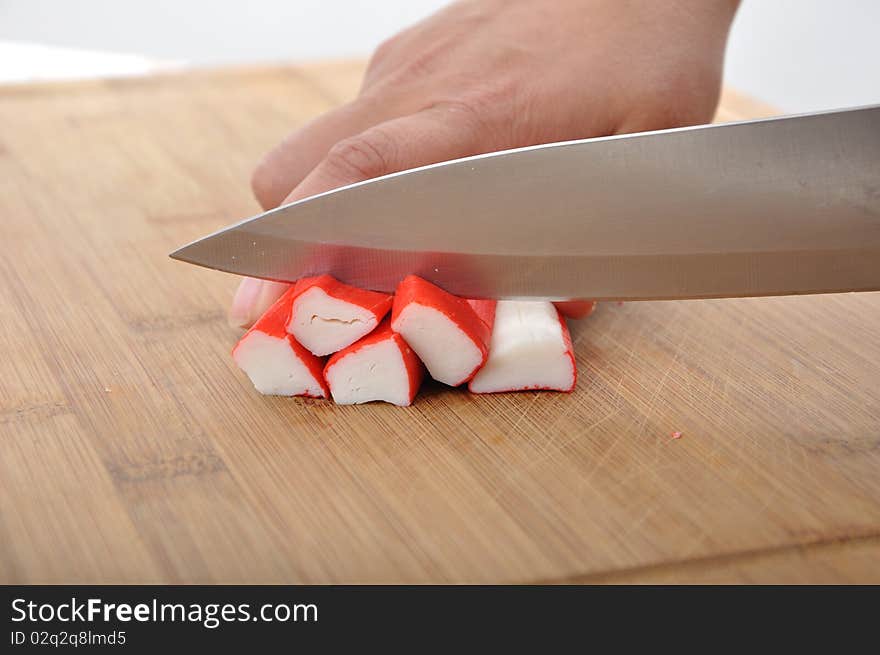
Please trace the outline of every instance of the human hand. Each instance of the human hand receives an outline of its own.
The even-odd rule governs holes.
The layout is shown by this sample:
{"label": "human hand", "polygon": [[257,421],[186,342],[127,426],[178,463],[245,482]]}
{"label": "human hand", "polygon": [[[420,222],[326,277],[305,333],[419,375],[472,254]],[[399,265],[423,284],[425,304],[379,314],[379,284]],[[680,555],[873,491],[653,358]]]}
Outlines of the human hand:
{"label": "human hand", "polygon": [[[323,115],[288,136],[259,163],[252,177],[253,193],[265,209],[359,181],[410,168],[486,152],[550,142],[659,129],[709,122],[718,101],[726,37],[739,0],[667,0],[663,2],[612,0],[466,0],[455,3],[384,42],[373,55],[357,99]],[[284,284],[245,279],[237,292],[230,311],[230,323],[247,328],[285,290]],[[592,303],[568,303],[562,310],[585,316]]]}

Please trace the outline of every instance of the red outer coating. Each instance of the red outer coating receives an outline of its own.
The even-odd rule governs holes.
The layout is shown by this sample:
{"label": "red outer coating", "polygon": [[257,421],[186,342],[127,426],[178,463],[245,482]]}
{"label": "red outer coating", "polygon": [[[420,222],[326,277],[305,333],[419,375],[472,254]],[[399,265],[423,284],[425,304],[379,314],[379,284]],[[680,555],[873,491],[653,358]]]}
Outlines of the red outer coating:
{"label": "red outer coating", "polygon": [[458,384],[466,382],[482,367],[488,356],[488,350],[494,319],[496,301],[490,300],[468,300],[455,296],[415,275],[409,275],[400,282],[395,293],[391,319],[392,329],[402,311],[412,302],[437,310],[448,318],[477,346],[482,356],[479,365]]}
{"label": "red outer coating", "polygon": [[372,332],[353,344],[331,356],[323,370],[325,382],[327,371],[347,356],[357,352],[364,347],[380,343],[387,340],[392,340],[397,346],[401,353],[407,372],[409,383],[409,400],[411,404],[420,387],[424,377],[425,369],[423,364],[402,337],[391,329],[390,320],[385,320]]}
{"label": "red outer coating", "polygon": [[362,289],[342,283],[330,275],[325,274],[315,277],[301,278],[294,286],[294,299],[310,288],[317,287],[321,289],[329,296],[361,307],[371,312],[375,315],[377,322],[381,321],[391,308],[393,299],[392,295]]}
{"label": "red outer coating", "polygon": [[487,328],[490,339],[494,321],[497,301],[493,300],[478,300],[468,299],[467,302]]}
{"label": "red outer coating", "polygon": [[286,339],[295,354],[303,363],[324,392],[324,396],[311,396],[311,394],[303,394],[307,396],[329,398],[330,392],[323,376],[323,367],[324,359],[314,355],[287,333],[286,327],[292,308],[292,304],[296,296],[295,287],[291,287],[273,304],[243,336],[232,350],[233,355],[238,347],[242,344],[251,332],[258,331],[273,337]]}
{"label": "red outer coating", "polygon": [[288,336],[284,326],[288,319],[295,296],[293,286],[285,291],[282,295],[254,324],[248,331],[259,331],[271,336],[280,338]]}
{"label": "red outer coating", "polygon": [[554,303],[558,311],[566,317],[573,319],[580,319],[589,316],[595,308],[596,304],[594,301],[563,301]]}
{"label": "red outer coating", "polygon": [[567,324],[565,319],[557,308],[557,316],[560,324],[566,355],[570,358],[572,366],[573,372],[572,384],[570,388],[561,391],[569,392],[573,391],[577,383],[578,374],[575,356],[573,350],[573,346]]}

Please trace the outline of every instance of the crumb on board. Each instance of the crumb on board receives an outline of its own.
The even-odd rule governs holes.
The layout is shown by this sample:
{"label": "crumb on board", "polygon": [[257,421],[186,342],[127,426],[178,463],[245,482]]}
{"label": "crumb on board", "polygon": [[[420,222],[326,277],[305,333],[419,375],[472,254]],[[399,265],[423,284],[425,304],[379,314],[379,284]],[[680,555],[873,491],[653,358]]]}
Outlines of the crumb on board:
{"label": "crumb on board", "polygon": [[671,434],[671,438],[674,439],[680,439],[682,436],[682,432],[678,431],[673,431]]}
{"label": "crumb on board", "polygon": [[110,387],[106,387],[105,385],[104,390],[106,393],[110,393],[112,391]]}

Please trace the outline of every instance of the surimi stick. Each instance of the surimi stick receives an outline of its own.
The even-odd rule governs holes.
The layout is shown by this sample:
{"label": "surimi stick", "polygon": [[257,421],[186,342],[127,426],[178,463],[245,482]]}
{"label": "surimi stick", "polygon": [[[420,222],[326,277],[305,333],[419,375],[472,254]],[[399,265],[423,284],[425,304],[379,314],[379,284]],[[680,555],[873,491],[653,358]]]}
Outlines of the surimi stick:
{"label": "surimi stick", "polygon": [[324,376],[334,401],[339,404],[357,404],[375,401],[382,401],[401,406],[411,405],[424,377],[424,366],[402,337],[391,329],[390,321],[386,320],[375,331],[331,357],[324,368]]}
{"label": "surimi stick", "polygon": [[575,361],[570,335],[563,319],[551,302],[498,301],[487,361],[469,383],[469,391],[476,393],[489,393],[528,390],[547,390],[570,391],[574,388],[577,376]]}
{"label": "surimi stick", "polygon": [[332,354],[352,344],[375,329],[391,308],[392,296],[385,294],[361,289],[341,283],[328,274],[299,280],[294,287],[294,298],[290,317],[286,331],[291,334],[314,355],[321,356]]}
{"label": "surimi stick", "polygon": [[233,360],[248,376],[260,394],[290,396],[306,396],[325,399],[330,394],[322,376],[323,360],[311,353],[286,332],[286,324],[290,314],[295,292],[292,287],[280,297],[239,341],[232,351]]}
{"label": "surimi stick", "polygon": [[402,335],[423,362],[434,379],[452,386],[457,386],[471,379],[486,361],[495,308],[495,301],[478,300],[470,301],[453,295],[417,276],[409,275],[398,285],[394,299],[391,323],[392,329]]}

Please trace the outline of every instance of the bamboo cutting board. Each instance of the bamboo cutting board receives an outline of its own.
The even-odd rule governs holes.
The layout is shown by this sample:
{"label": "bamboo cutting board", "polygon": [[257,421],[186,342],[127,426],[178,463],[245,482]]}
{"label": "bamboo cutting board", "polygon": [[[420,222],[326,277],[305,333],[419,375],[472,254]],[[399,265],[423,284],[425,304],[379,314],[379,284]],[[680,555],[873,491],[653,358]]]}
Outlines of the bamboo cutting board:
{"label": "bamboo cutting board", "polygon": [[[234,278],[170,261],[166,254],[175,247],[257,209],[247,185],[256,158],[290,130],[354,94],[361,65],[342,64],[188,73],[141,79],[4,87],[0,92],[0,346],[0,582],[565,582],[645,581],[880,582],[880,294],[603,305],[573,329],[581,375],[576,392],[477,397],[428,385],[411,409],[386,406],[337,407],[327,402],[259,397],[228,356],[237,336],[223,320]],[[720,117],[746,118],[767,110],[726,94]]]}

